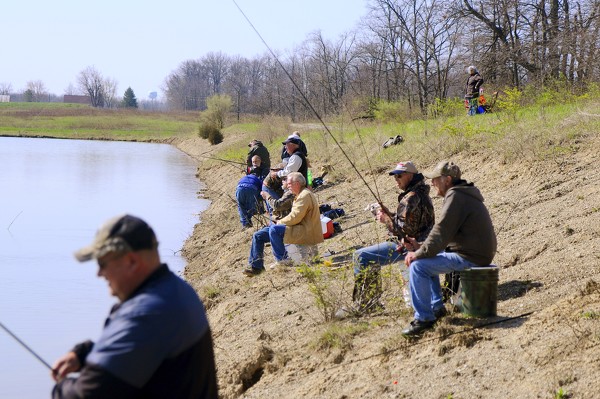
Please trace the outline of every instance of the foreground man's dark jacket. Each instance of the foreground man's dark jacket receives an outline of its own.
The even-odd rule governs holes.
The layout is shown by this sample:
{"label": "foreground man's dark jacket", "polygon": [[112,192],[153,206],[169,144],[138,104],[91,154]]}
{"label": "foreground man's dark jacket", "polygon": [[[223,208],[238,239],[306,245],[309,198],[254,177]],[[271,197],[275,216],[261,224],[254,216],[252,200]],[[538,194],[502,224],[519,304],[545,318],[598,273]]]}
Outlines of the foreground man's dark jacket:
{"label": "foreground man's dark jacket", "polygon": [[218,398],[212,340],[209,326],[202,303],[192,287],[172,273],[166,265],[162,265],[127,300],[113,307],[100,337],[96,343],[87,341],[73,348],[83,366],[79,378],[67,378],[56,385],[53,391],[53,399],[90,398]]}

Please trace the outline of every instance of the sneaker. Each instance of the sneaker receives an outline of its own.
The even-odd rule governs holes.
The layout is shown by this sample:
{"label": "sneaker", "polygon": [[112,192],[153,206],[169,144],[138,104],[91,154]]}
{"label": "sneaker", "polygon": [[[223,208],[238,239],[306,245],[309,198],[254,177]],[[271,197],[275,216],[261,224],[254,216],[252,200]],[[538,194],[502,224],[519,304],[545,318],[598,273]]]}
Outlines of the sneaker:
{"label": "sneaker", "polygon": [[277,261],[273,263],[268,267],[271,269],[283,269],[288,268],[294,266],[294,264],[293,260],[288,258],[280,261]]}
{"label": "sneaker", "polygon": [[250,266],[247,266],[243,271],[247,276],[252,277],[261,274],[264,270],[264,268],[258,269],[259,268],[254,268]]}
{"label": "sneaker", "polygon": [[436,320],[438,320],[448,315],[448,313],[445,307],[443,305],[442,307],[436,310],[434,310],[434,315]]}
{"label": "sneaker", "polygon": [[421,335],[425,330],[433,328],[435,321],[421,321],[416,319],[411,321],[410,325],[401,332],[402,335],[406,337],[413,337]]}

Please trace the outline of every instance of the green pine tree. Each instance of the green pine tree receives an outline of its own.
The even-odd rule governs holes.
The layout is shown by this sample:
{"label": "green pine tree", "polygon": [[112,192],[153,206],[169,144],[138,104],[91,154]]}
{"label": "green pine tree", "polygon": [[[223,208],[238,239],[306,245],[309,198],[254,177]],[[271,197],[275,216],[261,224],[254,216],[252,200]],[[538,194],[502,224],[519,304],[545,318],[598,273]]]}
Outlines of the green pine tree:
{"label": "green pine tree", "polygon": [[138,108],[137,100],[133,91],[130,86],[128,87],[124,94],[123,101],[123,106],[127,108]]}

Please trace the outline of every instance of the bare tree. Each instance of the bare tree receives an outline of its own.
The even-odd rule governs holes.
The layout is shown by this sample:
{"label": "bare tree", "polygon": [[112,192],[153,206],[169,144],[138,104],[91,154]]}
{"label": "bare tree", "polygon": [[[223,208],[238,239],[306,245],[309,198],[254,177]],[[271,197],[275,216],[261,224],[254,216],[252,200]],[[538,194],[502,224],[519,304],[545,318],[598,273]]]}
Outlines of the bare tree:
{"label": "bare tree", "polygon": [[220,52],[216,53],[211,52],[201,59],[201,62],[205,69],[209,87],[210,95],[221,93],[223,81],[227,77],[230,60],[227,56]]}
{"label": "bare tree", "polygon": [[31,95],[31,101],[35,102],[39,102],[47,98],[48,94],[44,83],[40,80],[33,81],[28,81],[26,84],[26,89]]}
{"label": "bare tree", "polygon": [[226,82],[226,90],[232,93],[233,102],[238,122],[240,121],[240,115],[244,110],[244,106],[246,102],[250,84],[249,81],[249,76],[250,62],[245,58],[239,56],[231,60],[229,72],[230,77]]}
{"label": "bare tree", "polygon": [[4,82],[0,83],[0,95],[7,95],[11,94],[12,90],[12,84]]}
{"label": "bare tree", "polygon": [[116,95],[118,84],[116,80],[111,78],[105,78],[103,82],[103,91],[102,95],[104,99],[104,106],[108,108],[114,108],[115,104]]}
{"label": "bare tree", "polygon": [[104,79],[99,71],[94,66],[90,66],[80,72],[77,80],[80,90],[85,93],[90,97],[92,107],[103,107],[105,103],[104,94]]}
{"label": "bare tree", "polygon": [[166,78],[165,82],[164,91],[168,102],[171,107],[184,110],[200,110],[206,107],[206,99],[209,95],[208,79],[206,70],[200,61],[194,60],[188,60],[181,63],[177,70],[173,72]]}

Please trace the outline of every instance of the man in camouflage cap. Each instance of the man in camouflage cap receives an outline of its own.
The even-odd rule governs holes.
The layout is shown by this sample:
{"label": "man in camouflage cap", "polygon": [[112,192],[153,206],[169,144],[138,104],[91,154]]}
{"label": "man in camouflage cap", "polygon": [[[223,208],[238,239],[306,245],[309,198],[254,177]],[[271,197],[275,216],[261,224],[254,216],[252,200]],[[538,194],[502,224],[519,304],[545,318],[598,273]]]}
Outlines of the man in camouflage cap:
{"label": "man in camouflage cap", "polygon": [[432,327],[437,319],[444,316],[446,312],[443,303],[439,275],[478,266],[486,266],[490,264],[496,252],[497,242],[491,218],[487,209],[483,203],[483,197],[474,184],[461,179],[461,172],[458,166],[452,162],[442,161],[430,172],[423,174],[432,181],[432,185],[437,191],[437,195],[444,198],[441,213],[437,222],[423,243],[409,237],[405,238],[405,244],[411,251],[406,254],[405,263],[409,270],[411,302],[414,309],[414,319],[402,333],[406,336],[415,336]]}
{"label": "man in camouflage cap", "polygon": [[353,293],[354,309],[344,307],[337,311],[335,316],[339,319],[366,311],[374,310],[380,305],[379,300],[381,293],[381,283],[380,270],[381,266],[394,263],[403,260],[406,251],[403,245],[403,237],[409,236],[421,241],[425,240],[434,223],[434,209],[429,194],[430,186],[426,184],[423,176],[411,161],[399,162],[388,174],[393,177],[396,187],[401,191],[398,197],[398,205],[395,214],[381,205],[373,211],[377,220],[386,226],[390,236],[387,241],[379,243],[357,250],[353,255],[355,282]]}

